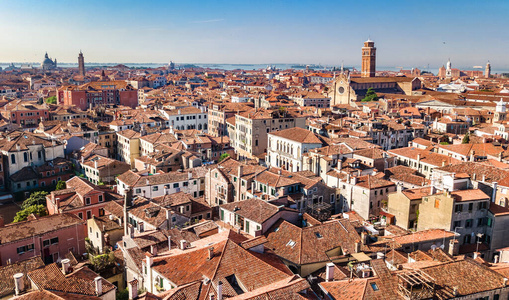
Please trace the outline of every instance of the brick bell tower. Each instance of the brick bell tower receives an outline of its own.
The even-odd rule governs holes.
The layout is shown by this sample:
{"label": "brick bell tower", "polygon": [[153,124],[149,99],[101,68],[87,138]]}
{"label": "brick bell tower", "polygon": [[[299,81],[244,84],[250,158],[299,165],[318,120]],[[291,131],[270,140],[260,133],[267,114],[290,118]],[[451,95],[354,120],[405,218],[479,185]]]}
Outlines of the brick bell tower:
{"label": "brick bell tower", "polygon": [[375,77],[376,67],[376,47],[374,47],[374,42],[368,39],[365,43],[364,41],[364,47],[362,47],[362,60],[361,77]]}

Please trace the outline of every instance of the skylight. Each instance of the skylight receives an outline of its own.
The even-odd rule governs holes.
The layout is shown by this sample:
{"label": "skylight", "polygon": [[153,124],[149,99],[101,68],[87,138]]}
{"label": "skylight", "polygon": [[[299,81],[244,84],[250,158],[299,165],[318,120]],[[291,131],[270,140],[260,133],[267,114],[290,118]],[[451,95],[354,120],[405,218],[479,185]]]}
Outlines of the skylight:
{"label": "skylight", "polygon": [[378,291],[379,289],[376,283],[371,283],[371,286],[374,291]]}
{"label": "skylight", "polygon": [[288,243],[285,245],[293,248],[296,244],[296,242],[290,239]]}

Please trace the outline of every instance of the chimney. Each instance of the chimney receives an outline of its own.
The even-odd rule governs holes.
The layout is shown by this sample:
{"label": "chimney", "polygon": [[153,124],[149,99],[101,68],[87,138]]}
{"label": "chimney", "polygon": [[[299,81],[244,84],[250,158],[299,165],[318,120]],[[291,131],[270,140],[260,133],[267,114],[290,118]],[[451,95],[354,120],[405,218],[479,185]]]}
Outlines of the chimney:
{"label": "chimney", "polygon": [[238,175],[237,173],[238,177],[238,180],[240,180],[241,175],[242,177],[243,171],[243,165],[239,165],[238,168]]}
{"label": "chimney", "polygon": [[185,250],[187,247],[187,241],[185,240],[180,240],[180,248],[181,250]]}
{"label": "chimney", "polygon": [[496,201],[497,184],[497,182],[493,182],[493,188],[492,195],[492,199],[491,199],[494,204]]}
{"label": "chimney", "polygon": [[128,287],[129,293],[129,300],[133,300],[138,298],[138,281],[137,279],[133,279],[133,280],[129,282],[129,289]]}
{"label": "chimney", "polygon": [[208,250],[208,260],[211,260],[214,256],[214,247],[210,247]]}
{"label": "chimney", "polygon": [[475,259],[479,257],[480,253],[478,252],[474,252],[473,255],[473,259]]}
{"label": "chimney", "polygon": [[449,244],[449,248],[448,251],[449,255],[454,256],[458,255],[459,251],[459,244],[457,240],[453,239],[454,240],[450,240]]}
{"label": "chimney", "polygon": [[508,278],[504,278],[503,281],[503,286],[506,287],[507,286]]}
{"label": "chimney", "polygon": [[64,275],[68,274],[70,270],[70,260],[68,259],[64,259],[60,262],[62,263],[62,271]]}
{"label": "chimney", "polygon": [[442,162],[442,166],[443,168],[446,164],[445,160],[443,160]]}
{"label": "chimney", "polygon": [[171,236],[168,236],[168,249],[170,252],[171,248]]}
{"label": "chimney", "polygon": [[472,162],[475,161],[475,151],[471,151],[470,157],[470,161]]}
{"label": "chimney", "polygon": [[421,159],[421,155],[419,152],[417,155],[417,162],[419,163]]}
{"label": "chimney", "polygon": [[24,274],[22,273],[17,273],[13,275],[15,287],[15,295],[17,296],[24,291]]}
{"label": "chimney", "polygon": [[356,185],[357,183],[357,177],[356,176],[352,176],[351,179],[351,184]]}
{"label": "chimney", "polygon": [[328,282],[333,281],[334,275],[334,267],[335,267],[334,263],[330,262],[326,264],[326,281]]}
{"label": "chimney", "polygon": [[367,237],[368,237],[366,232],[364,231],[362,232],[361,233],[361,243],[364,245],[368,244],[367,243]]}
{"label": "chimney", "polygon": [[499,260],[499,255],[495,255],[493,261],[494,264],[497,264]]}
{"label": "chimney", "polygon": [[222,287],[223,284],[222,281],[220,281],[218,282],[217,291],[217,299],[219,300],[223,300]]}
{"label": "chimney", "polygon": [[150,252],[153,256],[157,256],[157,249],[156,245],[151,245],[150,248]]}
{"label": "chimney", "polygon": [[94,278],[95,286],[96,295],[99,296],[101,296],[103,294],[102,287],[102,277],[98,276]]}
{"label": "chimney", "polygon": [[397,183],[397,191],[400,192],[402,191],[403,184],[401,183]]}
{"label": "chimney", "polygon": [[98,167],[98,163],[96,159],[94,162],[94,167],[97,171]]}
{"label": "chimney", "polygon": [[354,245],[355,249],[354,250],[355,253],[359,253],[361,248],[361,243],[360,241],[356,241]]}
{"label": "chimney", "polygon": [[483,182],[485,182],[486,176],[487,175],[483,174],[482,181]]}
{"label": "chimney", "polygon": [[455,286],[453,288],[453,296],[457,296],[458,294],[458,288],[459,287]]}

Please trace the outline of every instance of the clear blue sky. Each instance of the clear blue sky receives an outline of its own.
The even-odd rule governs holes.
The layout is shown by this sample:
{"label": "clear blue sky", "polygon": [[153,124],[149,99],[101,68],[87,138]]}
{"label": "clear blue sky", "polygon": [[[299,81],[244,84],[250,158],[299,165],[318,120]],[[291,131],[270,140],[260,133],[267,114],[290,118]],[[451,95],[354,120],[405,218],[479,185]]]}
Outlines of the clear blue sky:
{"label": "clear blue sky", "polygon": [[45,51],[62,62],[76,62],[78,52],[82,48],[87,62],[166,62],[171,59],[177,62],[244,63],[310,63],[360,65],[360,46],[369,37],[376,42],[377,49],[377,65],[382,66],[441,66],[450,57],[454,67],[484,65],[489,59],[494,68],[509,67],[507,52],[509,48],[509,1],[370,1],[301,1],[297,0],[217,1],[107,1],[44,1],[0,0],[0,62],[24,62],[41,61]]}

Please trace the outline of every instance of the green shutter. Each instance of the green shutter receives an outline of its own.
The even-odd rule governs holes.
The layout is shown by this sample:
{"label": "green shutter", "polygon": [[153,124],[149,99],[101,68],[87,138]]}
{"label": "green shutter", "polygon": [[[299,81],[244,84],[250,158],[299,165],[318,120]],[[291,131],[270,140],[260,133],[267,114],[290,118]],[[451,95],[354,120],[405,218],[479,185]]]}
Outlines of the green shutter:
{"label": "green shutter", "polygon": [[246,228],[245,232],[249,233],[249,221],[245,221],[246,225],[245,230]]}

